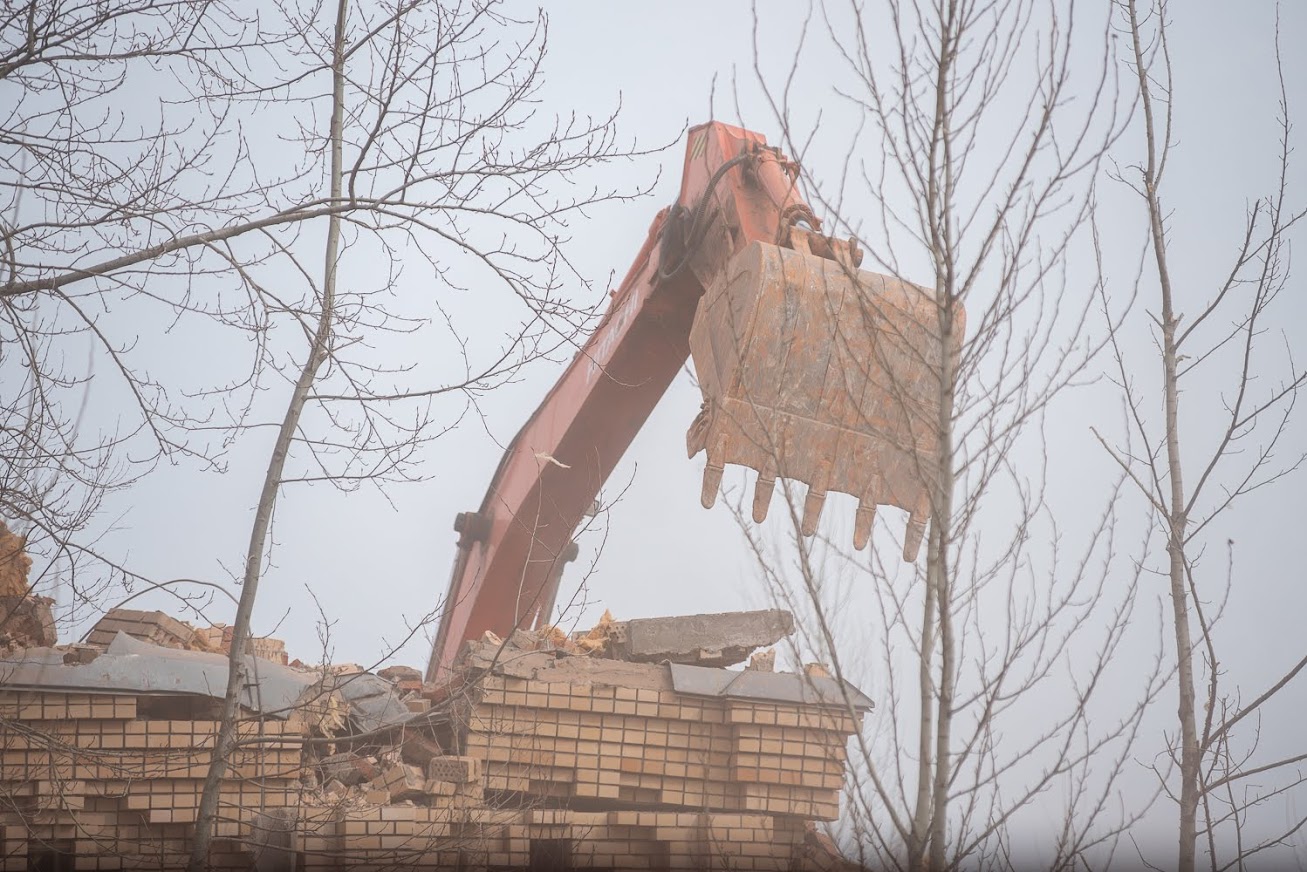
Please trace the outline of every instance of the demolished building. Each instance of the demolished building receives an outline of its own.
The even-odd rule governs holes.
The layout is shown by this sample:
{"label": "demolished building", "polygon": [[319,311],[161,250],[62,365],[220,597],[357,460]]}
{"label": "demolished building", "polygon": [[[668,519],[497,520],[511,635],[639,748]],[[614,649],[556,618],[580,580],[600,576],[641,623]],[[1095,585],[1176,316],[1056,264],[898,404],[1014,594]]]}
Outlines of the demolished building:
{"label": "demolished building", "polygon": [[[595,630],[572,637],[553,629],[467,643],[454,680],[425,685],[418,671],[398,666],[373,674],[354,668],[289,665],[277,640],[258,640],[250,649],[239,744],[223,783],[212,861],[214,868],[277,870],[417,868],[447,869],[728,869],[787,870],[850,868],[815,825],[838,817],[847,741],[872,703],[862,693],[811,668],[805,674],[773,673],[764,656],[744,670],[726,669],[793,630],[788,613],[764,612],[601,623]],[[199,630],[161,613],[114,609],[77,645],[14,648],[0,658],[0,870],[178,868],[185,865],[228,672],[222,628]]]}

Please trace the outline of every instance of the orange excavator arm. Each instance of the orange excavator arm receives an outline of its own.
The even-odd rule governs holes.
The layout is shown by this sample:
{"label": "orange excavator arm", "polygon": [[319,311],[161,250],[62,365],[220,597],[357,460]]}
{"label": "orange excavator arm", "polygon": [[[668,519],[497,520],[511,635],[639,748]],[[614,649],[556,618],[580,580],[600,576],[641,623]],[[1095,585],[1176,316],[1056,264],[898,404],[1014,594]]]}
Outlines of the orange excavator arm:
{"label": "orange excavator arm", "polygon": [[[444,676],[465,641],[490,630],[502,636],[549,620],[564,565],[577,555],[572,537],[592,509],[602,486],[688,357],[695,333],[696,363],[721,396],[708,398],[688,437],[691,452],[709,450],[703,504],[711,505],[724,462],[744,463],[762,471],[755,516],[776,475],[806,480],[823,498],[828,488],[906,507],[924,530],[920,495],[905,499],[886,492],[884,476],[856,490],[840,484],[848,474],[829,462],[816,471],[785,463],[786,450],[762,460],[755,459],[757,423],[720,413],[738,406],[749,380],[737,371],[751,365],[749,353],[724,352],[723,335],[736,345],[770,357],[794,325],[751,316],[736,303],[742,281],[772,280],[775,301],[754,294],[754,307],[787,307],[786,282],[757,274],[800,267],[830,315],[831,287],[844,297],[861,256],[855,245],[822,237],[796,225],[819,226],[797,189],[798,167],[756,133],[715,122],[690,129],[679,198],[656,216],[644,244],[595,331],[506,450],[479,510],[457,516],[458,552],[428,670],[429,682]],[[845,425],[837,421],[832,429],[817,420],[832,415],[830,402],[811,411],[783,396],[765,396],[754,390],[766,407],[768,433],[794,448],[795,434],[825,428],[834,440],[825,450],[839,453]],[[714,301],[712,318],[695,320],[705,294]],[[871,524],[860,512],[858,528]],[[790,385],[804,391],[801,378]]]}

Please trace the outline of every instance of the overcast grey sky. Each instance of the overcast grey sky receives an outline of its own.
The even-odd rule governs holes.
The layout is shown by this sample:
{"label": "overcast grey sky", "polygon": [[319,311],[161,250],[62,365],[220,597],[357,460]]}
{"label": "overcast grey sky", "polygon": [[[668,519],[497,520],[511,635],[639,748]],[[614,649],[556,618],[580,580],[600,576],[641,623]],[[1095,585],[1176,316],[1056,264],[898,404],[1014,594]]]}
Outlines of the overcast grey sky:
{"label": "overcast grey sky", "polygon": [[[314,623],[304,611],[304,586],[309,584],[338,623],[333,634],[338,658],[366,660],[402,631],[404,615],[420,615],[444,592],[454,552],[453,515],[478,505],[503,446],[538,402],[562,368],[540,365],[525,379],[485,400],[487,430],[475,422],[446,436],[430,451],[429,482],[392,491],[395,509],[367,491],[345,496],[318,489],[289,491],[279,512],[275,567],[262,591],[256,624],[268,633],[289,608],[293,618],[276,629],[294,652],[315,651]],[[621,130],[646,146],[669,142],[684,126],[707,119],[715,80],[717,117],[750,125],[775,140],[779,134],[755,83],[750,6],[744,3],[694,4],[559,3],[550,5],[550,48],[544,111],[601,112],[622,100]],[[1178,88],[1178,147],[1168,193],[1182,283],[1200,287],[1222,268],[1249,198],[1264,193],[1272,180],[1276,105],[1270,47],[1274,10],[1270,3],[1249,4],[1237,15],[1215,2],[1182,4],[1172,33]],[[697,391],[685,376],[672,387],[611,479],[608,494],[627,488],[613,514],[602,561],[590,581],[588,621],[606,606],[619,616],[736,609],[761,602],[736,527],[723,506],[705,512],[696,503],[702,459],[685,460],[682,434],[698,407]],[[257,486],[260,445],[252,441],[226,477],[198,476],[183,468],[167,468],[127,496],[116,544],[129,551],[136,566],[154,577],[222,578],[221,566],[238,566]],[[613,272],[620,278],[640,246],[654,212],[676,195],[683,141],[628,166],[633,182],[647,181],[662,172],[653,198],[597,211],[592,221],[574,223],[571,253],[581,270],[602,287]],[[1237,538],[1240,557],[1256,561],[1269,581],[1281,558],[1301,516],[1300,485],[1290,485],[1243,507]],[[760,68],[773,78],[787,71],[804,11],[800,5],[764,4]],[[1110,392],[1089,389],[1067,410],[1064,449],[1084,471],[1100,459],[1079,413],[1088,404],[1114,416]],[[833,58],[825,71],[818,58],[808,60],[811,104],[837,120],[842,109],[822,75],[836,83],[842,74]],[[1290,47],[1285,72],[1291,99],[1307,104],[1307,61]],[[843,143],[818,139],[807,162],[817,176],[834,174]],[[1105,186],[1106,227],[1133,220],[1134,202]],[[1307,31],[1307,10],[1293,2],[1280,10],[1287,47]],[[1248,642],[1265,654],[1290,654],[1273,635],[1259,634]],[[1109,268],[1118,281],[1129,282],[1137,246]],[[1280,310],[1290,322],[1300,320],[1304,305],[1296,295]],[[833,500],[829,522],[846,524],[851,507]],[[423,642],[414,642],[402,658],[416,664],[424,659]],[[420,293],[424,276],[412,270],[403,280]],[[488,332],[496,329],[493,304],[485,308]],[[585,558],[570,568],[567,581],[576,582]]]}
{"label": "overcast grey sky", "polygon": [[[572,225],[572,262],[595,284],[577,302],[594,305],[632,263],[656,211],[675,197],[684,150],[683,128],[715,117],[750,127],[776,142],[780,131],[758,85],[755,67],[773,84],[787,75],[807,10],[804,4],[762,3],[756,55],[751,5],[744,2],[597,2],[550,3],[550,44],[540,113],[605,113],[621,101],[620,131],[645,146],[672,145],[622,168],[632,186],[658,179],[653,196],[638,202],[602,207]],[[455,553],[454,515],[478,507],[504,447],[562,371],[560,363],[535,365],[522,380],[485,398],[481,411],[427,450],[424,483],[391,489],[388,500],[366,489],[345,496],[325,488],[290,488],[279,507],[273,563],[261,590],[254,631],[284,638],[292,657],[317,658],[317,618],[308,587],[334,623],[331,632],[336,660],[371,663],[444,595]],[[1176,148],[1166,190],[1180,307],[1195,306],[1227,268],[1250,200],[1273,192],[1278,91],[1273,61],[1274,3],[1174,2],[1171,40],[1176,79]],[[589,535],[564,578],[562,601],[573,594],[587,568],[586,607],[567,616],[584,627],[607,608],[618,618],[741,609],[769,604],[738,529],[724,504],[706,512],[697,503],[703,459],[686,460],[683,433],[700,405],[691,377],[682,375],[668,392],[612,477],[604,497],[623,496],[608,514],[601,558],[594,564],[600,535]],[[148,577],[227,580],[243,558],[268,443],[257,430],[233,448],[230,473],[220,476],[169,465],[111,503],[105,545]],[[1301,475],[1248,498],[1210,537],[1216,548],[1231,540],[1241,592],[1228,606],[1224,656],[1230,676],[1256,691],[1270,668],[1301,658],[1307,638],[1299,628],[1307,602],[1300,551],[1307,482]],[[1069,391],[1049,410],[1049,484],[1068,531],[1097,517],[1111,465],[1088,428],[1120,433],[1120,399],[1109,384],[1102,381]],[[847,75],[836,58],[819,50],[805,55],[798,104],[807,122],[821,113],[824,121],[804,157],[806,167],[822,181],[834,182],[849,148],[844,135],[857,121],[834,91]],[[1120,186],[1102,179],[1098,195],[1110,294],[1128,297],[1141,252],[1139,204]],[[1307,118],[1307,4],[1293,0],[1279,7],[1290,114]],[[474,287],[448,296],[489,349],[505,327],[502,298]],[[1296,352],[1307,346],[1307,303],[1301,270],[1284,294],[1275,326]],[[162,366],[190,371],[222,360],[187,336],[172,336],[155,353]],[[831,498],[823,522],[837,539],[848,541],[853,506],[850,500]],[[400,297],[418,302],[433,289],[420,260],[400,279]],[[1154,365],[1146,331],[1135,327],[1124,336],[1144,379]],[[1307,710],[1307,685],[1291,691],[1275,710],[1298,722]],[[1288,459],[1307,451],[1307,428],[1300,421],[1285,438],[1279,456]],[[393,660],[421,666],[428,655],[424,631]],[[1294,164],[1290,197],[1307,204],[1307,169]],[[1137,159],[1137,129],[1117,144],[1121,164]],[[1146,633],[1160,603],[1160,581],[1139,620]],[[156,595],[133,604],[177,611],[168,598]],[[850,218],[872,207],[853,198],[844,207]],[[738,469],[727,476],[728,487],[752,485]],[[1214,409],[1210,396],[1193,395],[1191,409]],[[1137,550],[1142,535],[1129,534],[1117,546]],[[875,546],[893,550],[898,544],[882,531]],[[211,615],[230,621],[231,609],[218,604]],[[867,691],[876,698],[879,676],[867,675]]]}

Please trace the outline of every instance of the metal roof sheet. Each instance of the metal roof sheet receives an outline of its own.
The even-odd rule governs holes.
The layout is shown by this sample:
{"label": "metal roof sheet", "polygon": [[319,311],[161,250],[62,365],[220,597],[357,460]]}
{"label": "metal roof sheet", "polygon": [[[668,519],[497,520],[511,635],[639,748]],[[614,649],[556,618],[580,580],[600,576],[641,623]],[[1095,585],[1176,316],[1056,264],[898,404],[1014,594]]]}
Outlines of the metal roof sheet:
{"label": "metal roof sheet", "polygon": [[695,695],[811,705],[850,707],[858,711],[867,711],[874,707],[873,701],[850,683],[826,677],[749,670],[737,671],[672,663],[668,665],[671,672],[673,687],[677,692]]}
{"label": "metal roof sheet", "polygon": [[[11,688],[80,690],[105,693],[186,694],[221,699],[225,694],[229,664],[227,655],[167,648],[119,632],[106,650],[89,663],[65,664],[63,652],[52,648],[29,649],[0,655],[0,685]],[[321,683],[323,676],[318,672],[299,670],[247,655],[248,674],[254,679],[243,689],[241,704],[251,711],[286,719],[311,689]],[[388,681],[368,672],[334,677],[334,688],[350,706],[350,716],[361,731],[404,722],[413,716]]]}

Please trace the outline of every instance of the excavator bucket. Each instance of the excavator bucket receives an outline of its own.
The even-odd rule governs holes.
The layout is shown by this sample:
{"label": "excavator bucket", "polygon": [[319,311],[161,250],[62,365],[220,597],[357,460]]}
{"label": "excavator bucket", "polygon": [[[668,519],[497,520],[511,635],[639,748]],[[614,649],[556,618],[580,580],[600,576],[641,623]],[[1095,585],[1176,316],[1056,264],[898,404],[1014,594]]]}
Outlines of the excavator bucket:
{"label": "excavator bucket", "polygon": [[858,498],[853,543],[860,550],[868,544],[877,505],[893,505],[910,513],[903,559],[915,561],[930,515],[930,487],[939,466],[939,375],[945,352],[957,359],[964,324],[961,310],[955,311],[952,347],[945,351],[940,340],[939,312],[931,291],[811,253],[807,235],[796,228],[794,249],[755,242],[738,253],[700,302],[689,341],[704,402],[686,437],[689,456],[707,451],[701,502],[706,508],[714,504],[726,463],[742,464],[758,471],[752,515],[760,523],[766,517],[777,477],[808,484],[801,522],[804,535],[814,534],[828,492],[838,491]]}

